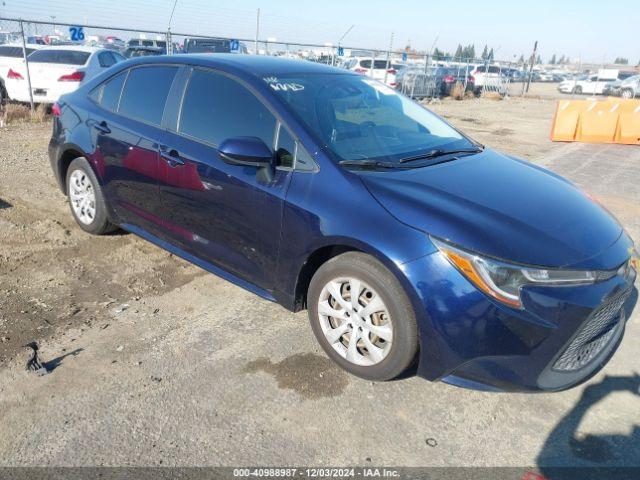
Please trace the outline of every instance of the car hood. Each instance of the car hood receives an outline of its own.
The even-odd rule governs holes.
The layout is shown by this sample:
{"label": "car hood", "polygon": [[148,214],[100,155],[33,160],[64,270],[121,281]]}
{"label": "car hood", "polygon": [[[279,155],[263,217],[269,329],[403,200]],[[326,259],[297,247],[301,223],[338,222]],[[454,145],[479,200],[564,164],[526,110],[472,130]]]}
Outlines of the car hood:
{"label": "car hood", "polygon": [[[359,175],[371,194],[399,221],[430,234],[476,252],[522,264],[556,267],[577,266],[588,268],[613,268],[617,265],[604,265],[612,260],[610,256],[599,262],[596,257],[614,244],[622,236],[622,228],[612,216],[571,183],[561,177],[534,165],[486,149],[482,153],[427,167],[404,170],[364,171]],[[623,263],[624,259],[617,258],[612,261]]]}

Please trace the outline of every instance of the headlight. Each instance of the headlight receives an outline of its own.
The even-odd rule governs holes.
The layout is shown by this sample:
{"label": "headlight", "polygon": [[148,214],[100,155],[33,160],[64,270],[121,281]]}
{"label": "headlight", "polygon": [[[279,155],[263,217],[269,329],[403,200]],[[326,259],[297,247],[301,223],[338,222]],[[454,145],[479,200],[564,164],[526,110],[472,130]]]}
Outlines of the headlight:
{"label": "headlight", "polygon": [[515,308],[522,308],[520,297],[520,288],[525,285],[545,285],[588,284],[608,279],[616,275],[617,270],[609,271],[596,271],[549,269],[541,269],[526,267],[510,264],[458,248],[431,237],[431,240],[452,265],[477,287],[485,293],[502,302]]}

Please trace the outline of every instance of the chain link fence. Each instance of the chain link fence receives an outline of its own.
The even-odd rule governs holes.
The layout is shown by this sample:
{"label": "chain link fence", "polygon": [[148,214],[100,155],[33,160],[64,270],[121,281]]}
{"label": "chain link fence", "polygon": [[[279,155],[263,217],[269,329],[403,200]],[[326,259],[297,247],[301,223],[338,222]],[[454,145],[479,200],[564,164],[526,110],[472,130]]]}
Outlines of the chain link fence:
{"label": "chain link fence", "polygon": [[[395,51],[327,44],[323,45],[285,42],[272,38],[231,38],[207,36],[200,33],[162,31],[145,29],[130,29],[64,22],[53,23],[41,21],[0,18],[0,44],[26,47],[24,54],[45,45],[65,45],[72,44],[96,46],[112,49],[126,56],[135,56],[165,53],[172,54],[202,52],[232,52],[274,56],[316,62],[347,69],[369,76],[413,98],[425,101],[435,101],[441,97],[450,95],[460,98],[488,95],[508,96],[522,93],[516,85],[521,86],[529,72],[527,64],[471,58],[445,58],[434,56],[428,53]],[[6,100],[7,93],[3,86],[8,71],[6,63],[0,55],[0,90]]]}

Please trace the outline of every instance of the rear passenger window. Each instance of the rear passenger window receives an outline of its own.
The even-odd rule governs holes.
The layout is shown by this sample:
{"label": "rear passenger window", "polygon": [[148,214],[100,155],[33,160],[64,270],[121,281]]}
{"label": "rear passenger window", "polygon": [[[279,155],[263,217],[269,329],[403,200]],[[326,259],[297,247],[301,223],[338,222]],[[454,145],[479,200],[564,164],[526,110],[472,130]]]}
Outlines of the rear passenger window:
{"label": "rear passenger window", "polygon": [[100,103],[103,108],[113,111],[117,111],[119,99],[127,72],[126,71],[119,74],[104,84]]}
{"label": "rear passenger window", "polygon": [[237,82],[223,75],[201,70],[194,70],[191,75],[184,98],[180,117],[179,132],[216,146],[228,138],[240,136],[253,136],[262,139],[268,147],[273,147],[275,128],[276,122],[275,118],[259,99],[246,88]]}
{"label": "rear passenger window", "polygon": [[130,70],[120,101],[119,113],[140,120],[156,125],[161,124],[165,103],[174,78],[178,68],[170,66],[154,66],[134,68]]}
{"label": "rear passenger window", "polygon": [[116,63],[116,61],[114,57],[111,53],[112,52],[102,52],[98,54],[98,58],[99,62],[101,68],[106,68],[110,67]]}

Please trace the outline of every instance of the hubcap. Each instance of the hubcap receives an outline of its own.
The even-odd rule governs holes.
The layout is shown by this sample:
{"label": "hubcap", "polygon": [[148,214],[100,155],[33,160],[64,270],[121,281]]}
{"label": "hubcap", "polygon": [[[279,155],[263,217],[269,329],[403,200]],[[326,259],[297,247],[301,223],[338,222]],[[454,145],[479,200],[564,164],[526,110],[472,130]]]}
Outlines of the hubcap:
{"label": "hubcap", "polygon": [[88,176],[81,170],[75,170],[71,175],[69,181],[69,197],[73,211],[81,223],[88,225],[94,221],[96,212],[95,199],[95,194],[93,186]]}
{"label": "hubcap", "polygon": [[322,290],[318,303],[318,315],[321,328],[328,342],[343,358],[352,363],[363,366],[371,366],[381,362],[388,354],[392,345],[393,333],[392,321],[387,308],[379,294],[363,281],[352,277],[334,279],[326,284]]}

